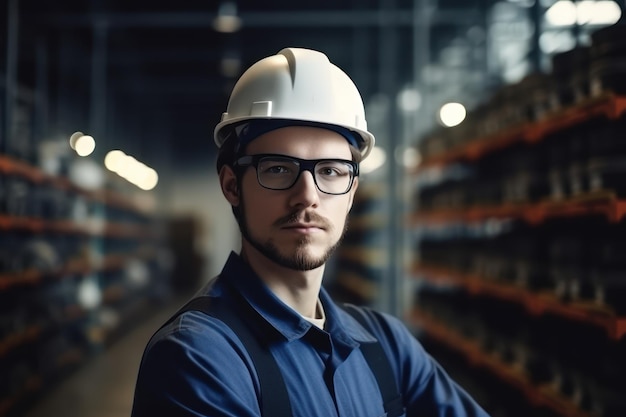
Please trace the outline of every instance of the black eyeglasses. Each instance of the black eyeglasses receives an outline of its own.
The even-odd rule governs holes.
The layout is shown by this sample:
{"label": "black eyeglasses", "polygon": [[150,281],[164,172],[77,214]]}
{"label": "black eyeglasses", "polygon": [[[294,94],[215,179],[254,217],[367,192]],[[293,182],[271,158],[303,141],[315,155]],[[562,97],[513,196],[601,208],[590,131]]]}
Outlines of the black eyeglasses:
{"label": "black eyeglasses", "polygon": [[326,194],[337,195],[345,194],[352,188],[354,177],[358,176],[358,166],[354,161],[339,159],[327,159],[307,160],[289,156],[274,154],[245,155],[236,160],[234,165],[241,167],[254,166],[256,170],[258,183],[265,188],[273,190],[285,190],[291,188],[297,181],[303,170],[311,172],[315,183],[319,191]]}

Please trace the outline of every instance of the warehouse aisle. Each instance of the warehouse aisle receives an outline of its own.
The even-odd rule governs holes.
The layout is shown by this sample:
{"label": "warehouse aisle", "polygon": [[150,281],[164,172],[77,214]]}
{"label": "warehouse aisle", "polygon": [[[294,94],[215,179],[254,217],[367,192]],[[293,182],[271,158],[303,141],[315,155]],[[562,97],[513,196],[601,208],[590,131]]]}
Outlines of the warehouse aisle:
{"label": "warehouse aisle", "polygon": [[30,410],[26,413],[25,417],[47,417],[52,416],[75,417],[121,417],[130,415],[135,381],[141,356],[146,343],[152,334],[184,301],[185,297],[174,298],[151,317],[141,323],[135,328],[102,353],[96,356],[73,374],[49,392]]}

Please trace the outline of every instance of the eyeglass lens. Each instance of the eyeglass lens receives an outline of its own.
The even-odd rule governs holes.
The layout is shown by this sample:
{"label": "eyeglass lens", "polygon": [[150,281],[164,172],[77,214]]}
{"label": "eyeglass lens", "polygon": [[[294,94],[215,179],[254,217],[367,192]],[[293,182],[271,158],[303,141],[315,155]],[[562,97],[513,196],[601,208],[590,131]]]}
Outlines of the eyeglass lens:
{"label": "eyeglass lens", "polygon": [[350,164],[346,162],[330,160],[326,161],[322,160],[313,163],[309,166],[296,160],[288,158],[272,157],[267,157],[259,160],[257,170],[258,179],[260,184],[267,188],[278,190],[289,188],[295,184],[302,170],[309,170],[313,173],[316,184],[320,191],[331,194],[343,194],[349,190],[352,182],[353,174],[353,168]]}

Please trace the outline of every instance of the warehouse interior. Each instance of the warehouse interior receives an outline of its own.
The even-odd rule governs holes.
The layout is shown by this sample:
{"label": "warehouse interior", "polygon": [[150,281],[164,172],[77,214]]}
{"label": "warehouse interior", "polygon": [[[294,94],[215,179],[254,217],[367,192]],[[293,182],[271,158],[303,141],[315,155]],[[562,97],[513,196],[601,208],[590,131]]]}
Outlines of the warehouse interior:
{"label": "warehouse interior", "polygon": [[321,50],[354,80],[365,102],[368,127],[376,137],[376,148],[361,167],[360,184],[345,239],[327,267],[324,285],[339,300],[370,306],[402,318],[428,350],[493,417],[622,417],[626,415],[626,147],[626,2],[607,0],[337,0],[332,2],[225,0],[220,1],[8,0],[0,5],[0,277],[0,417],[57,415],[110,417],[129,414],[134,381],[143,349],[152,332],[200,286],[219,273],[229,253],[239,247],[239,230],[217,181],[213,135],[237,78],[253,63],[290,46]]}

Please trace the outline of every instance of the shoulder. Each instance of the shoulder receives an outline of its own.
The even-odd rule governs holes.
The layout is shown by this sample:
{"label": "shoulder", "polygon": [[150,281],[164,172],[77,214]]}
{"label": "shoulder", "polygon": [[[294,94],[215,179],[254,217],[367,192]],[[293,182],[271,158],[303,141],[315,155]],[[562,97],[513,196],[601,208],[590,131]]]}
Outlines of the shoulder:
{"label": "shoulder", "polygon": [[175,381],[182,381],[198,378],[209,381],[227,379],[232,382],[239,381],[236,385],[256,383],[256,372],[249,354],[235,333],[219,319],[200,311],[187,311],[177,316],[154,334],[145,348],[140,368],[143,380],[155,378],[148,384],[153,384],[157,378],[165,386],[170,385]]}
{"label": "shoulder", "polygon": [[153,334],[146,348],[147,353],[165,345],[174,345],[173,348],[183,351],[195,351],[206,356],[217,354],[236,354],[240,357],[245,350],[235,333],[221,320],[209,314],[199,311],[184,311]]}
{"label": "shoulder", "polygon": [[201,295],[193,298],[176,312],[164,325],[154,333],[146,347],[142,364],[159,368],[168,366],[165,362],[212,368],[219,369],[221,365],[220,361],[230,361],[252,369],[251,361],[243,345],[235,333],[225,322],[220,319],[226,309],[233,309],[233,304],[221,297],[205,296]]}
{"label": "shoulder", "polygon": [[[143,411],[150,410],[160,411],[156,415],[161,415],[160,408],[176,410],[175,415],[192,415],[183,413],[180,404],[184,404],[185,408],[191,410],[198,410],[198,415],[222,415],[224,399],[227,398],[233,409],[257,410],[258,406],[257,398],[259,391],[258,382],[254,366],[245,349],[231,329],[218,319],[200,311],[187,311],[178,316],[155,333],[146,347],[142,358],[136,385],[135,402],[136,415],[155,415]],[[253,413],[233,413],[228,415],[252,415]]]}

